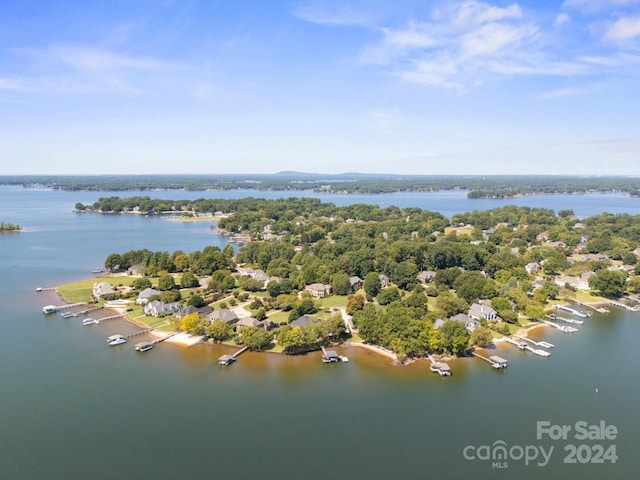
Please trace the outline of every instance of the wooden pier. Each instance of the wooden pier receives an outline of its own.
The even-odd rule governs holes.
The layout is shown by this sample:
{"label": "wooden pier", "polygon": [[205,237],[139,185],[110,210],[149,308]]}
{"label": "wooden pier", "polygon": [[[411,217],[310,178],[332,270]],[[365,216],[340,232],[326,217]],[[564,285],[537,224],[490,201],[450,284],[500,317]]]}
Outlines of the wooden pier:
{"label": "wooden pier", "polygon": [[625,304],[621,302],[610,300],[609,303],[614,306],[625,309],[629,311],[640,312],[640,306],[636,305],[634,306],[630,306]]}
{"label": "wooden pier", "polygon": [[97,320],[96,323],[100,323],[104,321],[120,318],[126,317],[127,316],[126,312],[125,314],[121,314],[109,316],[98,319],[95,320]]}
{"label": "wooden pier", "polygon": [[43,308],[43,313],[55,313],[71,309],[75,307],[77,307],[82,306],[88,304],[85,302],[79,302],[77,303],[67,304],[56,306],[58,305],[48,305],[44,307]]}
{"label": "wooden pier", "polygon": [[580,325],[584,324],[584,320],[579,320],[568,318],[563,317],[561,316],[555,315],[551,318],[553,318],[553,320],[559,320],[568,323],[576,324]]}
{"label": "wooden pier", "polygon": [[55,291],[57,287],[37,287],[35,290],[37,293],[49,291]]}
{"label": "wooden pier", "polygon": [[545,341],[542,341],[538,342],[527,337],[521,336],[513,333],[513,337],[515,337],[519,339],[530,343],[536,346],[539,346],[545,348],[553,348],[556,346],[555,345]]}
{"label": "wooden pier", "polygon": [[129,339],[129,338],[141,335],[148,333],[154,330],[154,328],[149,328],[147,329],[141,330],[136,332],[130,333],[126,335],[122,335],[127,339]]}
{"label": "wooden pier", "polygon": [[550,356],[550,353],[544,350],[538,349],[533,348],[525,342],[519,342],[512,339],[508,337],[504,337],[504,340],[508,343],[512,344],[518,347],[519,349],[528,351],[537,355],[541,356],[546,357]]}
{"label": "wooden pier", "polygon": [[554,327],[566,333],[573,333],[578,331],[578,329],[577,328],[566,325],[560,325],[556,323],[549,320],[545,320],[541,319],[541,322]]}
{"label": "wooden pier", "polygon": [[586,318],[591,314],[589,313],[585,313],[568,306],[564,305],[558,305],[560,304],[554,306],[556,307],[554,308],[566,311],[575,315],[582,318]]}
{"label": "wooden pier", "polygon": [[575,300],[574,300],[577,304],[582,306],[593,310],[599,313],[610,313],[609,309],[605,307],[597,307],[597,306]]}
{"label": "wooden pier", "polygon": [[243,353],[248,350],[248,349],[247,345],[231,355],[226,354],[221,356],[218,360],[218,364],[221,365],[225,366],[229,365],[234,362],[235,362],[236,358]]}
{"label": "wooden pier", "polygon": [[481,355],[474,351],[472,351],[471,354],[476,357],[481,359],[489,363],[493,368],[498,369],[503,369],[508,367],[508,361],[498,356],[484,357],[486,356]]}

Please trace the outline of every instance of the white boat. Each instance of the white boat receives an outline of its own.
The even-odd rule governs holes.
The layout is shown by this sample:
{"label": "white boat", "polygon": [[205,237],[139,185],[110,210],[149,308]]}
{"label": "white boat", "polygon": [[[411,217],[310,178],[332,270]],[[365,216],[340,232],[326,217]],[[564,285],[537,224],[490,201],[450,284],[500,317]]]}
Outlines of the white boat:
{"label": "white boat", "polygon": [[97,324],[100,322],[98,320],[94,318],[89,317],[84,319],[83,318],[82,325],[85,325],[83,326]]}
{"label": "white boat", "polygon": [[54,305],[48,305],[43,307],[43,313],[47,314],[56,313],[58,309],[58,307]]}
{"label": "white boat", "polygon": [[115,334],[107,338],[107,341],[108,345],[113,346],[119,345],[123,344],[127,342],[127,340],[123,335],[119,334]]}
{"label": "white boat", "polygon": [[340,356],[340,361],[343,362],[348,362],[350,361],[348,357],[346,356]]}

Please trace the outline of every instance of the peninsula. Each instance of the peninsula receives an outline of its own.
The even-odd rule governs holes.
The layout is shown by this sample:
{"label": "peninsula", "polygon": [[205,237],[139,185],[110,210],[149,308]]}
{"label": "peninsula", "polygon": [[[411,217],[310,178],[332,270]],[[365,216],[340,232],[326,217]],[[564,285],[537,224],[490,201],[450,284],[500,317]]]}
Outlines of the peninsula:
{"label": "peninsula", "polygon": [[[418,209],[364,205],[340,207],[311,198],[268,200],[249,198],[238,200],[207,200],[207,209],[225,213],[218,226],[247,238],[248,243],[239,249],[210,247],[198,252],[154,252],[142,250],[108,254],[103,265],[114,275],[77,287],[59,289],[68,301],[132,300],[128,317],[149,327],[182,331],[259,350],[298,353],[349,340],[380,347],[395,354],[399,361],[431,355],[463,355],[473,346],[486,346],[497,338],[522,333],[522,327],[537,326],[557,304],[597,304],[625,297],[624,302],[640,293],[640,220],[639,216],[603,214],[581,220],[570,211],[510,206],[488,211],[475,211],[446,218],[438,213]],[[122,199],[136,209],[135,201]]]}

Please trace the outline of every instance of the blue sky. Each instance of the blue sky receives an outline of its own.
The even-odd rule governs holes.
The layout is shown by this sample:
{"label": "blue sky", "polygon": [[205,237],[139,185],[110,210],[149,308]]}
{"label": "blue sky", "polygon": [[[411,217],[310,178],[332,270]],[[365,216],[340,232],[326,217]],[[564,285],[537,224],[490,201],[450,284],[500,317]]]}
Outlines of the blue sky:
{"label": "blue sky", "polygon": [[611,174],[640,175],[640,0],[431,1],[427,0],[155,1],[150,0],[102,1],[3,0],[0,6],[0,174],[214,173],[273,173],[284,170],[325,173],[358,172],[414,174]]}

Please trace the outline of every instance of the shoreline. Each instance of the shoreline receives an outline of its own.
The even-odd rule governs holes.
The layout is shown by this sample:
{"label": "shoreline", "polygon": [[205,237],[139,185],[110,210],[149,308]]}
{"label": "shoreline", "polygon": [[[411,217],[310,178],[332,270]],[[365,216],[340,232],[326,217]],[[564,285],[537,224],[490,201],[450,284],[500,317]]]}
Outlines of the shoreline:
{"label": "shoreline", "polygon": [[363,348],[372,351],[388,358],[392,360],[395,364],[399,364],[397,357],[393,352],[382,347],[376,345],[368,344],[361,342],[348,342],[344,344],[347,346],[354,346]]}

